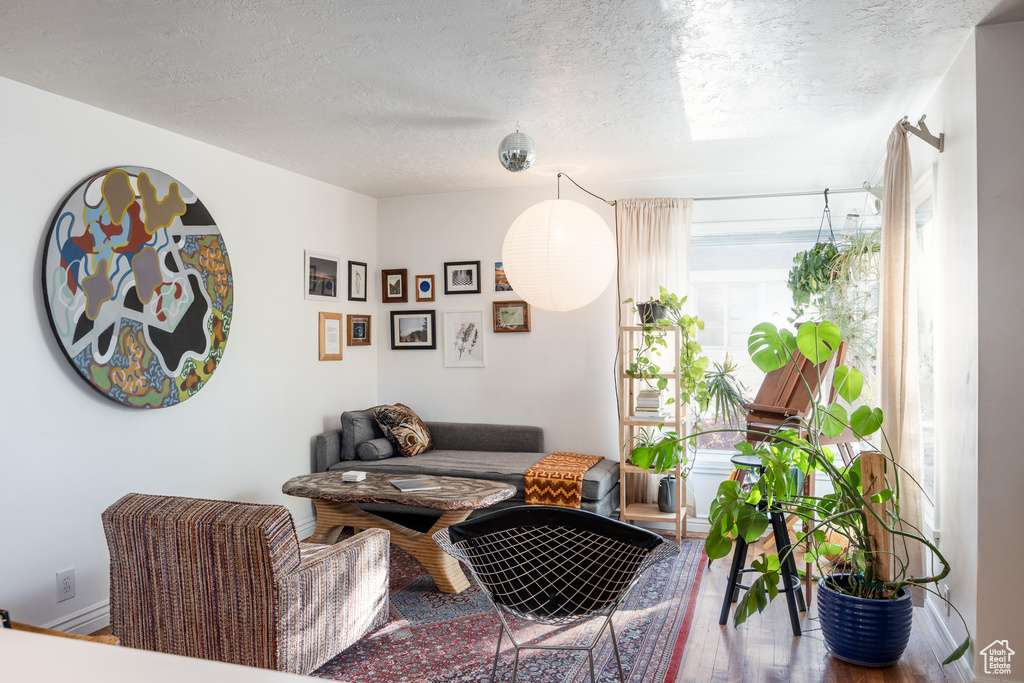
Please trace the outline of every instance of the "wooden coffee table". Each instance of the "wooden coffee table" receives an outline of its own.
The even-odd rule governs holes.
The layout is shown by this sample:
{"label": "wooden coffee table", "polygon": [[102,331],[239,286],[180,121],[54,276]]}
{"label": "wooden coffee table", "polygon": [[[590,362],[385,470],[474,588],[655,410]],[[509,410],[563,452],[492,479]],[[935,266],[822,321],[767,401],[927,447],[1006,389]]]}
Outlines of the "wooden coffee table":
{"label": "wooden coffee table", "polygon": [[[401,492],[389,482],[393,479],[409,479],[417,476],[374,473],[367,473],[364,482],[342,482],[342,472],[322,472],[294,477],[283,485],[282,490],[285,494],[313,499],[317,514],[317,523],[310,542],[335,544],[344,526],[350,526],[356,529],[378,528],[390,531],[391,542],[411,555],[424,565],[442,592],[457,594],[468,587],[469,583],[457,560],[440,550],[431,538],[435,532],[467,518],[472,511],[489,506],[512,497],[516,490],[513,486],[491,481],[453,477],[427,477],[442,488],[422,491]],[[356,503],[396,504],[443,511],[441,516],[428,532],[420,532],[356,507]]]}

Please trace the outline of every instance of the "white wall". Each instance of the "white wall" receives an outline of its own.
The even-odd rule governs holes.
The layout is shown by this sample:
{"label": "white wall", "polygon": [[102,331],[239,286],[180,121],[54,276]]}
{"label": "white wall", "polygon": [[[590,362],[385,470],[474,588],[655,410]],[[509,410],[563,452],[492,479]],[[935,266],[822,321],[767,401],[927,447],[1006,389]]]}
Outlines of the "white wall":
{"label": "white wall", "polygon": [[[617,447],[613,368],[615,357],[615,288],[610,286],[598,300],[579,310],[560,314],[532,309],[531,333],[493,333],[492,301],[519,299],[511,292],[494,292],[493,264],[501,259],[501,249],[506,229],[519,214],[534,203],[553,197],[553,187],[384,199],[379,202],[378,239],[379,267],[408,269],[410,289],[417,274],[435,274],[435,302],[378,305],[379,350],[378,391],[381,402],[403,402],[427,420],[528,424],[543,426],[547,451],[564,450],[616,458]],[[485,368],[447,368],[443,366],[443,311],[474,310],[483,311]],[[391,350],[388,339],[391,310],[437,310],[437,350]],[[482,289],[481,294],[444,295],[444,261],[481,261]],[[584,202],[607,220],[611,231],[614,220],[613,208],[593,200]]]}
{"label": "white wall", "polygon": [[[976,82],[975,38],[972,34],[924,111],[931,130],[945,132],[944,153],[940,153],[916,138],[911,138],[915,175],[921,176],[932,163],[936,163],[935,217],[939,305],[935,313],[935,342],[936,438],[939,448],[936,476],[938,489],[937,528],[940,535],[938,546],[953,569],[946,581],[951,599],[964,616],[972,632],[977,634],[978,524],[978,182],[978,128]],[[956,615],[946,616],[945,606],[929,596],[934,612],[957,643],[964,637],[964,628]]]}
{"label": "white wall", "polygon": [[[1019,489],[1024,476],[1019,418],[1024,369],[1018,358],[1024,331],[1024,299],[1021,295],[1021,265],[1024,261],[1024,135],[1021,128],[1021,113],[1024,109],[1024,80],[1020,79],[1024,60],[1024,22],[977,28],[978,230],[978,327],[979,447],[977,481],[979,499],[987,502],[978,511],[978,609],[977,642],[980,650],[996,639],[1007,639],[1019,653],[1024,642],[1024,590],[1006,579],[1017,575],[1024,562],[1024,550],[1018,525],[1024,517],[1024,497]],[[1001,680],[1024,681],[1024,663],[1017,659],[1013,663],[1013,674]],[[977,671],[984,673],[979,656]]]}
{"label": "white wall", "polygon": [[[290,477],[311,471],[311,438],[326,427],[338,426],[341,411],[375,403],[377,344],[368,348],[345,348],[342,362],[317,362],[317,311],[373,312],[377,289],[371,282],[367,304],[327,304],[303,300],[303,249],[319,250],[375,265],[376,201],[137,122],[0,78],[0,200],[6,256],[0,275],[4,314],[0,350],[7,361],[0,396],[0,601],[18,621],[88,630],[100,626],[107,599],[108,558],[99,515],[105,507],[129,491],[287,504],[300,525],[313,518],[309,502],[282,495],[280,485]],[[205,389],[181,405],[154,411],[131,410],[99,396],[70,368],[50,332],[39,283],[42,249],[53,212],[70,189],[97,169],[127,164],[154,167],[180,180],[204,201],[225,239],[233,269],[235,312],[223,362]],[[55,571],[76,568],[77,597],[56,605]]]}

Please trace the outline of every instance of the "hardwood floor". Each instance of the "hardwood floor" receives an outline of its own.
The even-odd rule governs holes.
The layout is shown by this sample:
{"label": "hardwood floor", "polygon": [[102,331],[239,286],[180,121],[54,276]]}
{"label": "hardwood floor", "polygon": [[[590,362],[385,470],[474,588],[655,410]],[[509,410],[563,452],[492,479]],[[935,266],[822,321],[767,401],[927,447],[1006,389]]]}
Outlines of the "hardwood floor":
{"label": "hardwood floor", "polygon": [[[949,653],[941,652],[930,637],[916,607],[910,645],[897,666],[883,669],[873,669],[854,666],[833,658],[827,652],[817,620],[816,599],[801,620],[803,636],[793,637],[785,599],[781,596],[763,613],[751,617],[737,629],[732,626],[731,615],[728,627],[719,626],[718,622],[732,556],[715,561],[706,572],[697,601],[693,620],[676,683],[740,682],[763,683],[838,683],[941,682],[954,680],[945,675],[940,661]],[[758,543],[751,550],[751,557],[762,552]]]}

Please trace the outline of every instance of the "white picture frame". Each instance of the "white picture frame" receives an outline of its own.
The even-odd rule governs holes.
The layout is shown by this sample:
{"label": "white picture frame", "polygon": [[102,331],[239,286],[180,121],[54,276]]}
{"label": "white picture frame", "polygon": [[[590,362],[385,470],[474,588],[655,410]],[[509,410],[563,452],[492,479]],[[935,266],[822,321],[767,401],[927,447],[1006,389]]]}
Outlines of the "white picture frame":
{"label": "white picture frame", "polygon": [[485,368],[484,342],[485,332],[483,323],[484,319],[483,310],[466,310],[464,311],[444,311],[444,366],[454,368]]}
{"label": "white picture frame", "polygon": [[304,254],[305,269],[304,274],[304,298],[308,300],[327,301],[336,303],[341,301],[339,289],[340,285],[339,278],[341,271],[340,265],[341,261],[339,256],[305,249]]}

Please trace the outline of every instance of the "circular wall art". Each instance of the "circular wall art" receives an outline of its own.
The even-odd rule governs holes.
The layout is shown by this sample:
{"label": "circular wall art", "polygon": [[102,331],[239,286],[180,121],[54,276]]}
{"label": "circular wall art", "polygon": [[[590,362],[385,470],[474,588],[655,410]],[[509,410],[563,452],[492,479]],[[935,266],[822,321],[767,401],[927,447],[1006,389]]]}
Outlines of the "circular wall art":
{"label": "circular wall art", "polygon": [[140,167],[119,167],[98,172],[76,186],[55,213],[43,255],[42,279],[47,309],[54,334],[70,363],[94,389],[112,400],[134,408],[164,408],[189,399],[206,384],[223,357],[233,310],[233,281],[226,247],[216,224],[200,200],[182,184],[158,170]]}

